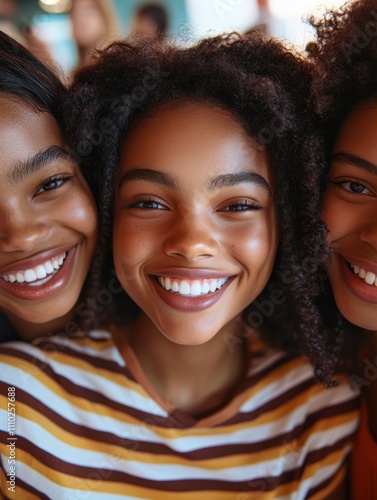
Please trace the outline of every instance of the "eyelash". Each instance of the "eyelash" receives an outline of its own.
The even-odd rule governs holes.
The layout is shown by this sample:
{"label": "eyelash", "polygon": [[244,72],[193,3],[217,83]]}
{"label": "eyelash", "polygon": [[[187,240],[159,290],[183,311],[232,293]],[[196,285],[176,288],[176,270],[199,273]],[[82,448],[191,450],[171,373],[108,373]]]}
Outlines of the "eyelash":
{"label": "eyelash", "polygon": [[[135,208],[147,210],[158,210],[165,209],[164,205],[158,201],[151,197],[147,197],[143,198],[137,198],[131,203],[125,206],[125,208]],[[246,200],[245,200],[241,202],[235,202],[221,209],[220,211],[237,212],[244,212],[254,210],[259,210],[263,208],[260,204]],[[161,207],[163,208],[158,208],[158,206]],[[144,206],[139,206],[143,204]],[[146,207],[145,205],[150,205]]]}
{"label": "eyelash", "polygon": [[[147,210],[161,210],[161,208],[157,208],[157,204],[158,205],[164,209],[166,208],[162,205],[163,204],[150,197],[145,197],[143,198],[136,198],[132,203],[125,205],[125,208],[135,208]],[[149,204],[149,206],[137,206],[144,204]],[[151,206],[153,204],[156,206]]]}
{"label": "eyelash", "polygon": [[[365,186],[363,182],[358,180],[359,179],[343,179],[332,183],[338,186],[345,190],[348,193],[354,195],[368,195],[368,196],[372,194],[370,190]],[[351,191],[353,190],[350,189],[345,187],[346,184],[357,186],[361,186],[364,190],[368,191],[368,193]]]}
{"label": "eyelash", "polygon": [[[222,211],[231,211],[238,212],[254,210],[258,210],[263,209],[261,205],[255,202],[252,202],[248,200],[245,200],[241,202],[237,202],[233,203],[222,209]],[[234,208],[231,207],[239,207],[234,209]],[[238,208],[242,207],[244,208]]]}
{"label": "eyelash", "polygon": [[[44,192],[49,192],[54,191],[58,189],[64,184],[70,180],[71,180],[73,176],[53,176],[42,183],[38,189],[36,194],[40,194]],[[53,183],[58,183],[58,185],[54,187],[47,188],[46,186]]]}

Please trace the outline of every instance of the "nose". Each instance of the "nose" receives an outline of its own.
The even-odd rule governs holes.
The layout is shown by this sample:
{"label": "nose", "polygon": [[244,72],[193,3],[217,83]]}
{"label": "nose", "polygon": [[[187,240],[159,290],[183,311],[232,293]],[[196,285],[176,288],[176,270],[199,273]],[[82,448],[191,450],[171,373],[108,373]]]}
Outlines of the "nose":
{"label": "nose", "polygon": [[23,251],[30,251],[42,240],[46,237],[49,231],[48,225],[44,222],[44,218],[40,214],[36,214],[28,207],[24,207],[16,206],[11,211],[9,206],[5,211],[0,206],[0,251],[4,252]]}
{"label": "nose", "polygon": [[215,256],[218,252],[219,246],[216,236],[216,231],[212,223],[204,217],[197,215],[192,216],[185,214],[177,216],[175,221],[171,224],[169,234],[164,243],[164,250],[167,255],[174,257],[183,258],[189,261],[194,261],[198,259],[206,258]]}

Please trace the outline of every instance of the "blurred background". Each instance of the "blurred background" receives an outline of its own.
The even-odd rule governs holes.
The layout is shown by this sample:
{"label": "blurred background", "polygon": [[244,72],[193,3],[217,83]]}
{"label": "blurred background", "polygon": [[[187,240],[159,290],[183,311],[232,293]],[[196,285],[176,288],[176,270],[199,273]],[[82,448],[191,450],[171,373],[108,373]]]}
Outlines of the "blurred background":
{"label": "blurred background", "polygon": [[274,36],[291,42],[302,50],[313,35],[306,21],[311,14],[321,15],[327,7],[337,7],[344,3],[344,0],[161,0],[150,2],[144,0],[0,0],[0,28],[24,43],[42,60],[66,75],[86,62],[94,48],[102,46],[113,39],[136,34],[141,37],[159,36],[163,37],[165,33],[173,34],[181,44],[189,44],[204,36],[231,30],[246,32],[256,29],[262,30],[266,36]]}

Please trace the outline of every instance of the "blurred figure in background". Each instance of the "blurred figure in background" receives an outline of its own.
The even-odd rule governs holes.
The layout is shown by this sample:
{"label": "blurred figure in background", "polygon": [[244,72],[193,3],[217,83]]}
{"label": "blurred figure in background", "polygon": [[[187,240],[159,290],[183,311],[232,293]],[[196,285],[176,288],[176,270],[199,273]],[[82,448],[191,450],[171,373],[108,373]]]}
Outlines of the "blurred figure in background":
{"label": "blurred figure in background", "polygon": [[14,19],[17,14],[19,6],[16,0],[0,0],[0,31],[2,31],[16,40],[27,48],[37,58],[52,69],[53,64],[51,54],[47,45],[36,36],[30,24],[24,22],[24,26],[20,30],[14,22]]}
{"label": "blurred figure in background", "polygon": [[271,37],[271,27],[272,17],[269,8],[269,0],[257,0],[258,12],[258,19],[255,25],[249,29],[246,33],[250,33],[254,31],[257,31],[264,35],[267,39]]}
{"label": "blurred figure in background", "polygon": [[132,33],[138,37],[144,39],[160,37],[164,37],[168,33],[169,17],[168,11],[165,6],[157,3],[149,3],[143,5],[136,10],[132,26]]}
{"label": "blurred figure in background", "polygon": [[20,40],[21,35],[18,29],[13,22],[14,16],[17,14],[18,6],[15,0],[0,0],[0,30],[4,32],[8,35]]}
{"label": "blurred figure in background", "polygon": [[70,15],[72,26],[72,34],[77,46],[78,58],[78,67],[84,65],[90,56],[94,49],[99,48],[119,36],[119,25],[113,4],[111,0],[73,0]]}

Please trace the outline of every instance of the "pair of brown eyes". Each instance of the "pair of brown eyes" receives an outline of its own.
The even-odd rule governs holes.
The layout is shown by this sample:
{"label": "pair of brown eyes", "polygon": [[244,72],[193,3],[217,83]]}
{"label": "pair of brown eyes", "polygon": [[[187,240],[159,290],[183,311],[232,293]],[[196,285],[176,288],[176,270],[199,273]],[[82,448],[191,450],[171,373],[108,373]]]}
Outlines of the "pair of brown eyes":
{"label": "pair of brown eyes", "polygon": [[[126,205],[125,208],[136,208],[154,210],[165,210],[165,206],[153,199],[138,199],[134,200],[131,204]],[[258,210],[262,208],[259,204],[249,201],[245,201],[243,202],[239,202],[231,204],[221,210],[225,211],[239,211]]]}

